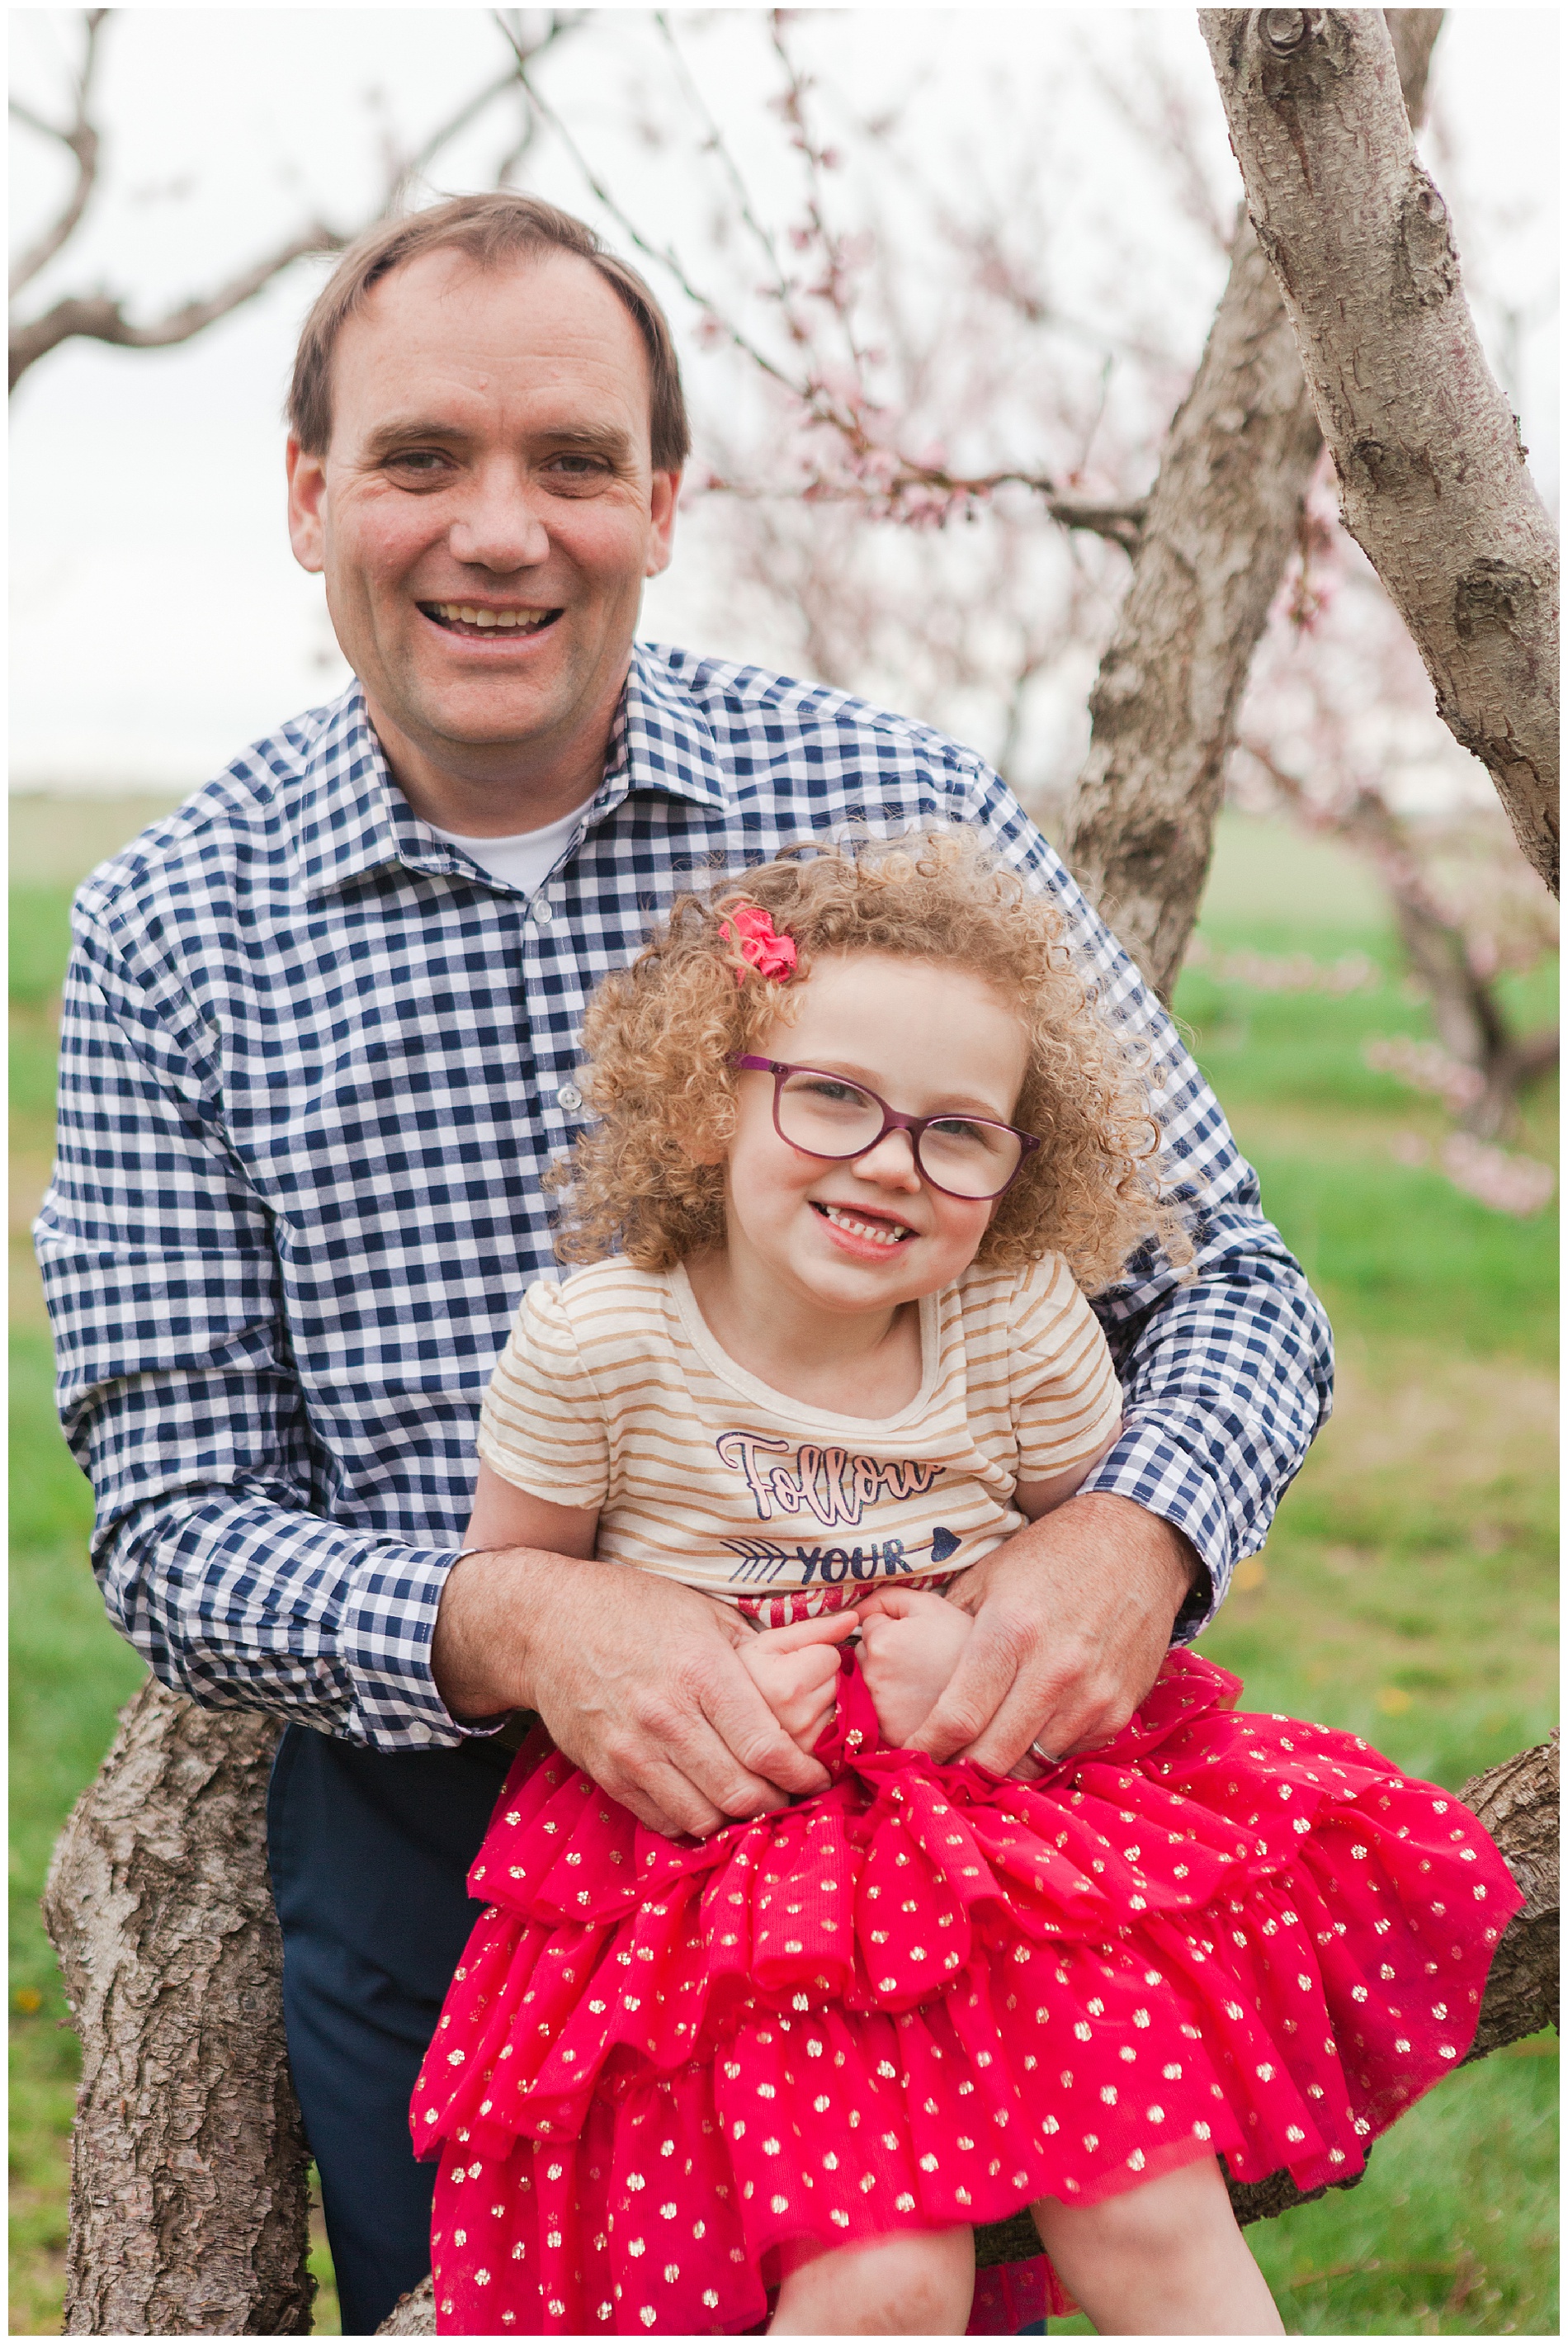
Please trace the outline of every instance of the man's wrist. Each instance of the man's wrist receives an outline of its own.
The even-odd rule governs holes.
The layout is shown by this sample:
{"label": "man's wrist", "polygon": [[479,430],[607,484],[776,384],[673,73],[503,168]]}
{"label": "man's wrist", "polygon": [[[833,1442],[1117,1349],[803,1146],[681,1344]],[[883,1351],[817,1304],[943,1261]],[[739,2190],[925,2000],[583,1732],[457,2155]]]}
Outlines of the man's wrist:
{"label": "man's wrist", "polygon": [[1164,1517],[1114,1491],[1087,1491],[1068,1501],[1069,1506],[1098,1510],[1114,1524],[1118,1536],[1155,1564],[1161,1565],[1168,1571],[1173,1602],[1173,1620],[1205,1573],[1205,1568],[1189,1538]]}
{"label": "man's wrist", "polygon": [[1170,1521],[1118,1492],[1078,1491],[1043,1521],[1066,1532],[1075,1521],[1093,1530],[1098,1541],[1111,1542],[1129,1564],[1142,1562],[1168,1581],[1173,1626],[1195,1589],[1207,1580],[1206,1567],[1190,1540]]}
{"label": "man's wrist", "polygon": [[432,1681],[455,1723],[470,1730],[492,1729],[514,1710],[531,1707],[526,1664],[526,1627],[536,1565],[547,1570],[549,1558],[523,1550],[466,1550],[456,1558],[443,1587],[431,1641],[430,1662]]}

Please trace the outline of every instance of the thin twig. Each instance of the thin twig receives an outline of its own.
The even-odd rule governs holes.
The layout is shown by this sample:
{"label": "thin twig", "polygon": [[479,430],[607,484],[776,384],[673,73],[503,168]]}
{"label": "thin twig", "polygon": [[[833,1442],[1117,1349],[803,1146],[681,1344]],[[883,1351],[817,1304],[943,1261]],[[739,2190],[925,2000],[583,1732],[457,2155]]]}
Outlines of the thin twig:
{"label": "thin twig", "polygon": [[653,246],[641,232],[582,152],[560,115],[536,86],[528,71],[529,56],[499,10],[493,17],[519,57],[519,73],[533,106],[559,137],[596,199],[603,206],[635,248],[667,270],[684,294],[732,343],[823,421],[837,419],[820,413],[810,386],[797,383],[737,328],[715,301],[694,284],[672,248]]}
{"label": "thin twig", "polygon": [[74,121],[65,129],[44,119],[20,100],[11,98],[8,110],[25,126],[64,145],[76,159],[76,176],[71,191],[58,215],[43,234],[19,255],[10,270],[8,290],[12,297],[34,279],[62,248],[82,217],[96,184],[100,155],[100,134],[89,117],[88,107],[100,31],[108,12],[106,8],[85,11],[85,41],[83,60],[76,80]]}
{"label": "thin twig", "polygon": [[[38,317],[14,327],[10,334],[9,371],[12,389],[29,368],[67,338],[85,338],[127,349],[162,349],[184,343],[245,303],[299,258],[341,251],[361,229],[340,229],[318,218],[240,271],[209,296],[194,298],[147,324],[137,325],[126,318],[122,296],[65,297]],[[518,62],[460,106],[411,155],[394,159],[388,169],[381,203],[362,227],[390,215],[436,156],[511,87],[528,87]],[[518,59],[541,50],[575,25],[574,15],[559,11],[531,53],[502,25]],[[90,51],[78,85],[79,114],[85,106],[92,58]],[[106,11],[89,12],[89,32],[94,38]],[[57,250],[75,222],[71,220],[52,248]],[[69,133],[53,133],[71,144]]]}
{"label": "thin twig", "polygon": [[824,153],[810,131],[805,113],[806,82],[796,66],[784,36],[785,11],[775,7],[769,14],[771,45],[786,76],[788,114],[796,129],[798,148],[805,159],[809,185],[808,218],[821,243],[828,268],[827,298],[837,318],[856,373],[864,379],[867,360],[858,343],[846,292],[848,272],[844,259],[842,240],[835,237],[828,224],[825,191],[823,184]]}
{"label": "thin twig", "polygon": [[773,236],[757,217],[749,190],[717,120],[703,97],[683,58],[667,13],[659,9],[652,19],[669,50],[683,95],[706,128],[708,148],[717,157],[732,187],[740,219],[757,243],[770,269],[780,305],[789,311],[792,306],[792,288]]}
{"label": "thin twig", "polygon": [[389,175],[387,196],[382,207],[383,214],[392,209],[410,183],[420,176],[440,152],[497,98],[511,88],[521,86],[521,76],[515,64],[468,101],[417,149]]}
{"label": "thin twig", "polygon": [[[910,490],[929,490],[955,500],[984,503],[1003,487],[1021,487],[1039,497],[1048,515],[1064,528],[1102,537],[1129,553],[1135,551],[1147,512],[1147,499],[1101,502],[1061,494],[1049,477],[1013,470],[976,476],[955,475],[937,469],[910,465],[893,474],[876,500],[890,506]],[[744,501],[767,502],[802,494],[797,488],[709,477],[705,490]],[[807,501],[824,504],[865,504],[874,500],[868,491],[859,485],[843,481],[813,481],[805,492]]]}

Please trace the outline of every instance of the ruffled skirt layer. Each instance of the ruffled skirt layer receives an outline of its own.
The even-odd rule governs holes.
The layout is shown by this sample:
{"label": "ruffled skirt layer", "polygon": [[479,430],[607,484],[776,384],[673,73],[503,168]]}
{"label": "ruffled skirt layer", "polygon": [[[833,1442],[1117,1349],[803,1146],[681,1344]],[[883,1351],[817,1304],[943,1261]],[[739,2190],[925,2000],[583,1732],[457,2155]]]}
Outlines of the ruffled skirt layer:
{"label": "ruffled skirt layer", "polygon": [[[670,1843],[647,1831],[540,1736],[519,1755],[470,1880],[488,1903],[450,1991],[410,2109],[417,2152],[440,2157],[431,2243],[441,2333],[738,2333],[764,2319],[781,2247],[835,2248],[898,2231],[997,2221],[1046,2196],[1085,2206],[1216,2152],[1242,2180],[1285,2167],[1303,2190],[1356,2173],[1369,2141],[1464,2055],[1473,2035],[1489,1962],[1520,1894],[1482,1827],[1450,1794],[1402,1776],[1358,1739],[1288,1719],[1233,1713],[1237,1680],[1179,1652],[1118,1741],[1027,1785],[880,1745],[865,1684],[846,1654],[836,1717],[818,1749],[835,1778],[824,1793],[702,1843]],[[1065,2303],[1043,2257],[982,2277],[970,2332],[1006,2332]]]}

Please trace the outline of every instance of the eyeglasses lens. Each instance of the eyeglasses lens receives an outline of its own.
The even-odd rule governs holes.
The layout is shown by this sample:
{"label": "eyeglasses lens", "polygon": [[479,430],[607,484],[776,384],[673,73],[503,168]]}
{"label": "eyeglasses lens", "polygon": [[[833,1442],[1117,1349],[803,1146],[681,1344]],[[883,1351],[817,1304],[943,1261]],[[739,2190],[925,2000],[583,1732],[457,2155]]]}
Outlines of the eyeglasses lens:
{"label": "eyeglasses lens", "polygon": [[978,1199],[996,1195],[1008,1183],[1017,1167],[1022,1153],[1020,1143],[1011,1132],[994,1125],[956,1120],[930,1124],[921,1137],[918,1153],[921,1168],[936,1185],[961,1197]]}
{"label": "eyeglasses lens", "polygon": [[[807,1152],[834,1159],[852,1158],[875,1146],[883,1127],[883,1111],[877,1100],[854,1084],[803,1071],[787,1076],[778,1087],[778,1125],[784,1138]],[[936,1187],[955,1195],[976,1200],[995,1196],[1007,1187],[1017,1167],[1022,1150],[1017,1137],[1003,1127],[956,1118],[930,1124],[921,1136],[916,1152],[920,1169]]]}
{"label": "eyeglasses lens", "polygon": [[832,1157],[850,1157],[875,1144],[883,1124],[882,1109],[870,1095],[851,1084],[807,1072],[788,1075],[778,1089],[778,1122],[783,1135],[794,1145],[810,1152]]}

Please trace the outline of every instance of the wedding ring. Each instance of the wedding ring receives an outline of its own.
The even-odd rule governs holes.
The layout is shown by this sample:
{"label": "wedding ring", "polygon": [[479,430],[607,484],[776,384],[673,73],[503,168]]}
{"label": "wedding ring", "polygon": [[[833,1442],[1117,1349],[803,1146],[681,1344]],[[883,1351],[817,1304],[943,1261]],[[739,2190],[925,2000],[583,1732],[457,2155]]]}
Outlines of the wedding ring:
{"label": "wedding ring", "polygon": [[1059,1757],[1046,1751],[1037,1740],[1029,1743],[1029,1753],[1046,1766],[1054,1766],[1061,1762]]}

